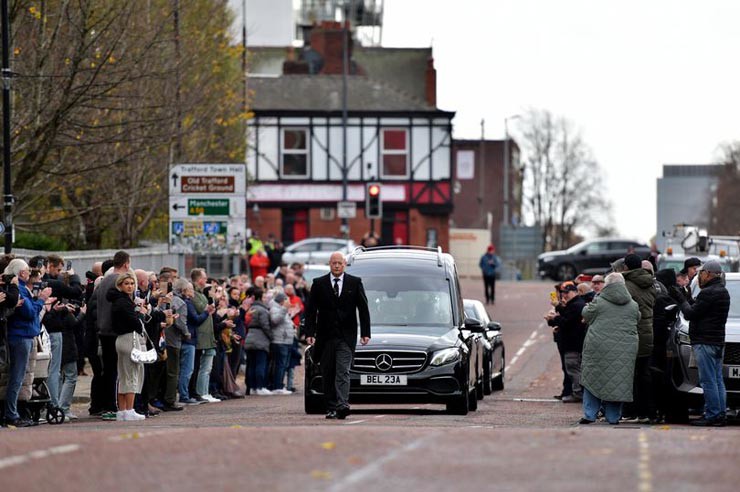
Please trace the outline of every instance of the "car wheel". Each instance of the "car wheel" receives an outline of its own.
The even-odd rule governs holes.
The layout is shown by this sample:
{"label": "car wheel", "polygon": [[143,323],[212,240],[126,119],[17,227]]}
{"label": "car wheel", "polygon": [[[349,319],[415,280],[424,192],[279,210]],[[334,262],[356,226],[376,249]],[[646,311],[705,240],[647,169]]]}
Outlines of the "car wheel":
{"label": "car wheel", "polygon": [[506,353],[502,352],[501,368],[501,372],[499,376],[498,376],[492,380],[492,389],[495,391],[499,391],[504,390],[505,366],[505,354]]}
{"label": "car wheel", "polygon": [[467,415],[469,412],[469,399],[467,393],[463,392],[460,396],[456,397],[451,401],[446,404],[446,409],[447,413],[455,415]]}
{"label": "car wheel", "polygon": [[562,281],[573,280],[576,276],[576,270],[573,265],[568,263],[564,263],[558,267],[558,279]]}
{"label": "car wheel", "polygon": [[486,396],[492,394],[492,383],[491,379],[492,369],[492,361],[489,360],[486,364],[484,368],[483,391]]}

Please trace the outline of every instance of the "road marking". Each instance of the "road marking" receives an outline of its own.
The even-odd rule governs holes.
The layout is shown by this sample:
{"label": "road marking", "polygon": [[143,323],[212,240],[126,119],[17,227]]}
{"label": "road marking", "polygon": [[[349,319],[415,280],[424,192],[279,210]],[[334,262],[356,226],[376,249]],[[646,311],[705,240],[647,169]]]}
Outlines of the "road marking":
{"label": "road marking", "polygon": [[160,430],[148,431],[143,432],[135,431],[118,435],[111,436],[107,439],[112,442],[118,442],[128,440],[137,439],[155,436],[165,434],[178,433],[183,432],[187,429],[164,429]]}
{"label": "road marking", "polygon": [[515,364],[518,359],[523,355],[527,348],[535,344],[537,338],[539,329],[545,324],[541,323],[532,333],[522,346],[516,353],[512,359],[508,362],[507,367],[508,368]]}
{"label": "road marking", "polygon": [[34,451],[21,455],[11,456],[0,459],[0,469],[3,469],[18,465],[23,464],[33,459],[41,459],[52,456],[64,454],[76,451],[80,449],[80,445],[76,444],[67,444]]}
{"label": "road marking", "polygon": [[368,421],[366,420],[355,420],[357,421],[346,422],[345,425],[352,425],[361,423],[366,422]]}
{"label": "road marking", "polygon": [[[381,415],[377,415],[373,417],[376,419],[377,419],[385,417],[387,415],[382,414]],[[418,408],[417,406],[416,408]]]}
{"label": "road marking", "polygon": [[511,401],[520,402],[535,402],[556,403],[562,403],[561,401],[556,399],[550,398],[512,398]]}
{"label": "road marking", "polygon": [[365,480],[372,476],[380,476],[379,473],[384,465],[409,452],[419,448],[436,435],[426,435],[390,452],[384,456],[361,468],[355,471],[336,483],[328,490],[332,492],[338,492],[348,490],[352,485]]}
{"label": "road marking", "polygon": [[650,460],[649,443],[647,438],[647,434],[643,431],[641,431],[638,436],[639,450],[638,472],[639,480],[639,492],[652,492],[652,475],[650,469]]}

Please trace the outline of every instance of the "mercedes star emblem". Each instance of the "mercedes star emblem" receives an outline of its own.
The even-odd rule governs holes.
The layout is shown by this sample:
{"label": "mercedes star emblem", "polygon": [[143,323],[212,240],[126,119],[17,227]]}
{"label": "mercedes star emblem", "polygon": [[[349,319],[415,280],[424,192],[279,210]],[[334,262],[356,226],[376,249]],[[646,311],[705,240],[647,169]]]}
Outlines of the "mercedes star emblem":
{"label": "mercedes star emblem", "polygon": [[392,358],[388,353],[383,353],[376,357],[375,362],[377,368],[381,371],[388,371],[392,366]]}

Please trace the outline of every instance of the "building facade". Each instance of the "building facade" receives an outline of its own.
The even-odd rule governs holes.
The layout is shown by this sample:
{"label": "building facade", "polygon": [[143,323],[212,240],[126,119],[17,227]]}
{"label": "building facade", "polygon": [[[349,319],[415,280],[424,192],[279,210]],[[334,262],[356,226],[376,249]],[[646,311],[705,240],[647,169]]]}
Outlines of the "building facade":
{"label": "building facade", "polygon": [[656,245],[661,252],[665,249],[666,239],[662,234],[672,232],[675,224],[690,224],[709,229],[710,223],[710,212],[711,198],[717,188],[718,175],[723,169],[722,165],[713,164],[709,165],[663,165],[663,177],[657,179],[657,208]]}
{"label": "building facade", "polygon": [[[500,241],[500,228],[502,224],[512,224],[516,225],[520,222],[522,179],[520,169],[520,151],[516,142],[510,138],[506,149],[503,140],[457,140],[453,141],[454,195],[454,210],[451,216],[452,227],[467,229],[488,229],[491,233],[491,241],[498,245]],[[509,198],[508,217],[505,217],[504,163],[507,159],[509,163],[508,186]]]}
{"label": "building facade", "polygon": [[[350,58],[350,74],[347,79],[347,113],[346,136],[342,116],[342,36],[345,32],[338,24],[328,23],[314,28],[310,35],[311,42],[297,56],[289,50],[280,74],[254,75],[249,81],[254,117],[250,124],[247,161],[250,183],[247,194],[250,228],[264,236],[271,233],[287,244],[312,236],[339,236],[341,221],[337,215],[337,202],[353,202],[356,207],[356,217],[349,220],[349,236],[357,242],[372,229],[384,242],[448,247],[449,215],[452,211],[452,113],[436,108],[436,76],[430,50],[390,50],[384,54],[381,48],[374,48],[366,68],[354,57]],[[364,210],[366,185],[369,181],[381,184],[382,219],[368,220]],[[395,74],[388,68],[398,64],[399,58],[411,56],[418,63],[406,65],[406,70],[422,71],[411,76]],[[264,54],[274,55],[274,50],[261,52],[263,66],[275,68],[275,62]]]}

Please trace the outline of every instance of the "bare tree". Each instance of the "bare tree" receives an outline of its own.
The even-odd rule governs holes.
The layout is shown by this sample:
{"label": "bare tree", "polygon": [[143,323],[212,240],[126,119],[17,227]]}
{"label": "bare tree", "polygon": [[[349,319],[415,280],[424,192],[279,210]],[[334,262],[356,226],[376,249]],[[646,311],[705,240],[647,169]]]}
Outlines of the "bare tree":
{"label": "bare tree", "polygon": [[[179,66],[174,55],[173,8],[172,0],[49,0],[44,2],[17,0],[12,3],[15,84],[13,134],[13,186],[17,197],[16,226],[21,230],[41,231],[68,239],[79,247],[99,247],[106,244],[124,247],[134,246],[142,235],[164,237],[166,233],[167,201],[167,174],[176,137],[183,137],[183,161],[217,162],[232,161],[243,155],[245,144],[241,98],[240,47],[232,45],[227,33],[232,17],[224,0],[195,0],[183,3],[180,20],[183,55]],[[174,96],[177,81],[181,96],[176,102]]]}
{"label": "bare tree", "polygon": [[[523,207],[535,224],[540,225],[543,231],[542,246],[544,250],[561,249],[570,245],[579,232],[590,232],[599,236],[614,231],[609,227],[610,203],[604,194],[602,172],[589,147],[584,141],[580,133],[571,122],[561,117],[555,117],[547,110],[529,110],[519,128],[522,137],[519,143],[523,150]],[[604,221],[606,217],[607,228]]]}
{"label": "bare tree", "polygon": [[720,235],[740,235],[740,142],[722,145],[722,154],[721,161],[725,164],[719,176],[716,193],[709,198],[709,207],[711,218],[710,233]]}

